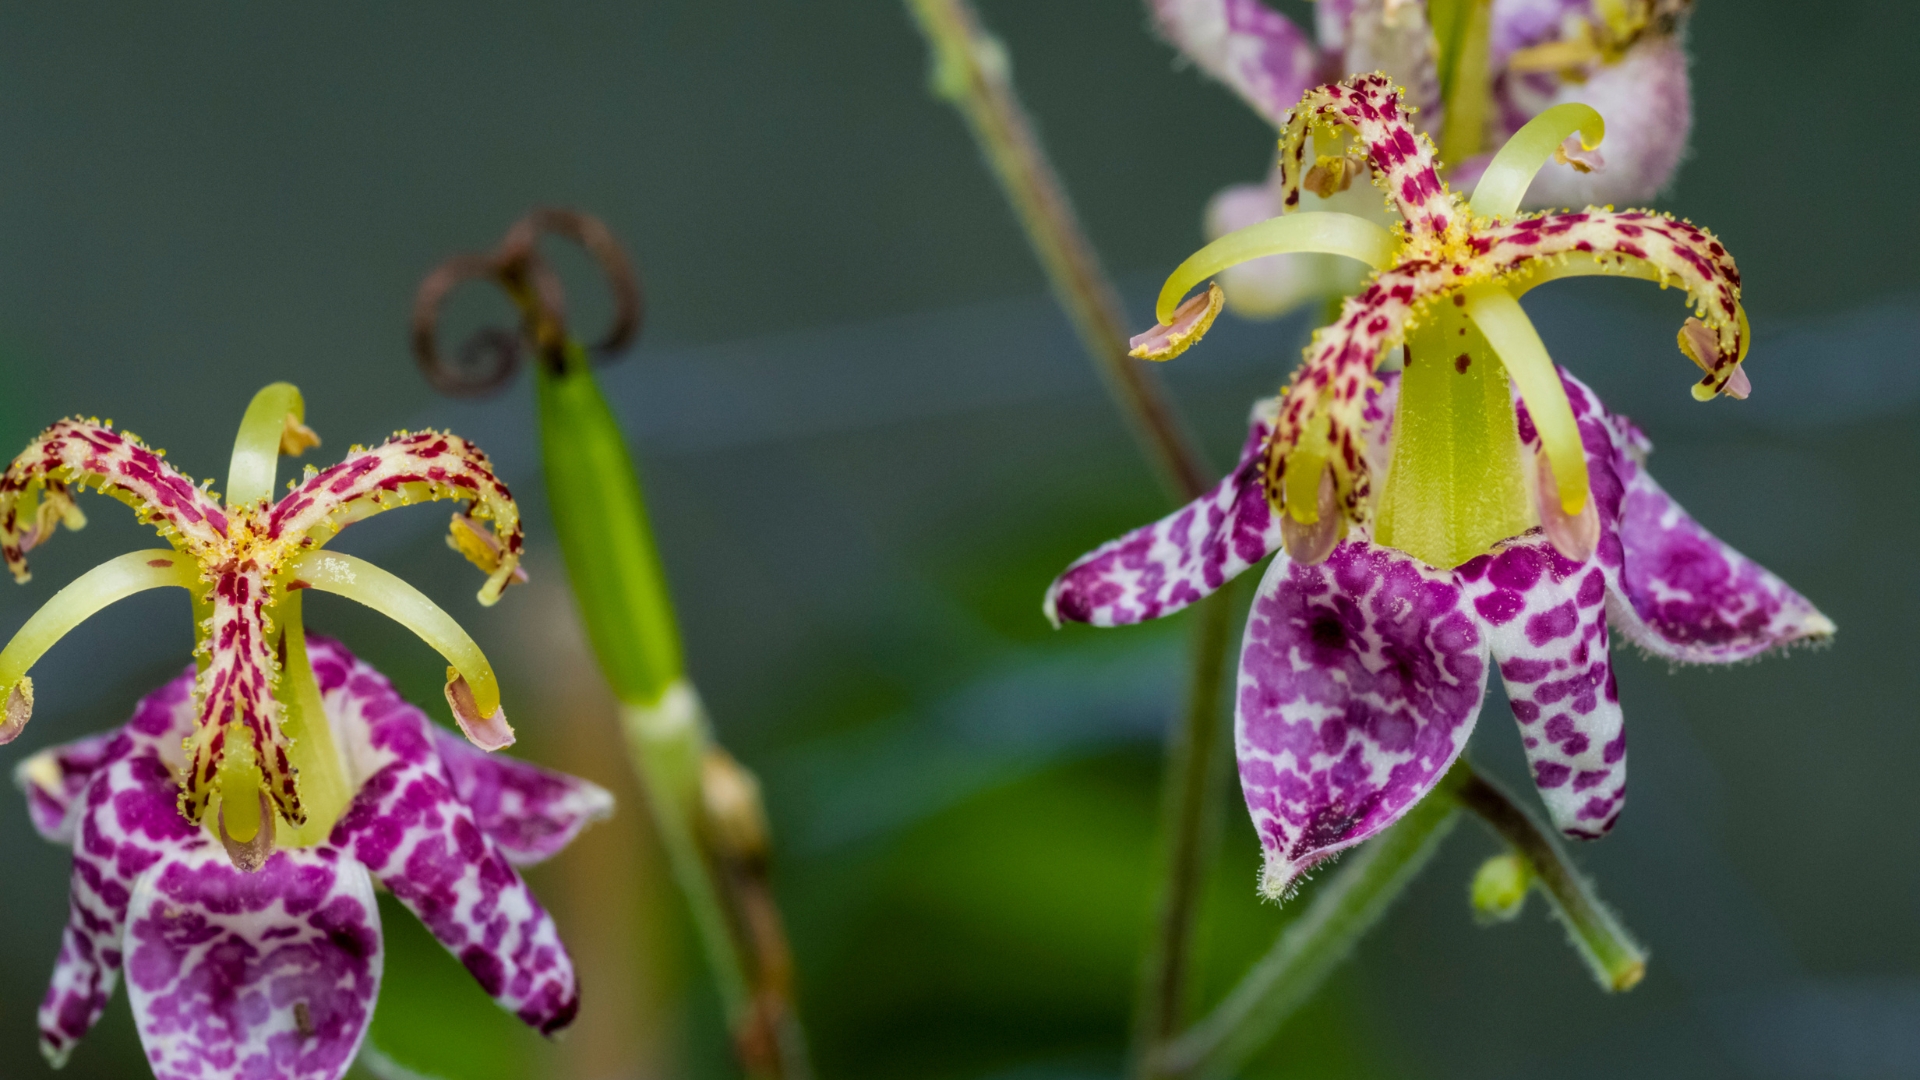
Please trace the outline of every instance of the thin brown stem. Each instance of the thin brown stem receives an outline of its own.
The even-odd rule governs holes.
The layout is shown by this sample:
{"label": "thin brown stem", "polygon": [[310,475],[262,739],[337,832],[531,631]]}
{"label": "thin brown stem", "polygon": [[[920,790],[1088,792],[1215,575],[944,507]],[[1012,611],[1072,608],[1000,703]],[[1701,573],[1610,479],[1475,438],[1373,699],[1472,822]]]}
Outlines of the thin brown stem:
{"label": "thin brown stem", "polygon": [[[1177,503],[1195,499],[1207,489],[1213,475],[1156,375],[1128,354],[1127,321],[1118,294],[1080,224],[1065,189],[1016,94],[1005,48],[984,29],[968,0],[906,0],[932,52],[932,89],[962,113],[990,171],[999,183],[1090,358]],[[1216,794],[1221,772],[1219,717],[1231,640],[1231,595],[1216,595],[1197,612],[1188,695],[1183,712],[1169,738],[1163,806],[1164,858],[1157,923],[1147,952],[1137,1016],[1135,1059],[1145,1063],[1184,1023],[1199,902],[1219,811]]]}
{"label": "thin brown stem", "polygon": [[933,53],[932,89],[964,115],[991,172],[999,182],[1047,274],[1055,294],[1147,452],[1181,502],[1196,497],[1210,485],[1212,474],[1160,382],[1143,363],[1128,356],[1127,320],[1117,292],[1079,222],[1066,191],[1014,90],[1008,56],[1000,42],[984,31],[968,0],[907,0]]}
{"label": "thin brown stem", "polygon": [[1222,674],[1231,646],[1233,605],[1231,584],[1201,604],[1194,632],[1191,676],[1183,723],[1170,732],[1162,810],[1162,833],[1168,840],[1155,934],[1145,960],[1135,1021],[1135,1063],[1141,1067],[1156,1047],[1177,1035],[1185,1021],[1205,871],[1217,844],[1221,805],[1216,795],[1228,757],[1218,728],[1225,682]]}

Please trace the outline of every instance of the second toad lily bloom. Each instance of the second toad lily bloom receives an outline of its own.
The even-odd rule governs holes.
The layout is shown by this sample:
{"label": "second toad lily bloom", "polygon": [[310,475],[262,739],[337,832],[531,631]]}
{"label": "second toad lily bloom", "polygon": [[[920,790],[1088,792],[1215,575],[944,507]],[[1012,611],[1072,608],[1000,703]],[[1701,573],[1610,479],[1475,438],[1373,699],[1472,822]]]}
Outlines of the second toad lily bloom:
{"label": "second toad lily bloom", "polygon": [[[1609,116],[1613,129],[1605,169],[1548,171],[1525,196],[1529,206],[1648,201],[1667,183],[1681,159],[1691,128],[1690,86],[1680,37],[1691,0],[1494,0],[1486,4],[1413,0],[1318,0],[1312,36],[1258,0],[1150,0],[1155,22],[1162,35],[1201,70],[1235,92],[1255,112],[1279,129],[1303,93],[1326,78],[1380,71],[1404,87],[1415,127],[1441,140],[1454,183],[1469,183],[1489,160],[1484,151],[1554,104],[1585,103]],[[1347,291],[1356,280],[1334,259],[1296,252],[1240,264],[1221,276],[1228,303],[1242,316],[1275,317],[1308,300]],[[1206,232],[1214,238],[1284,212],[1277,172],[1268,183],[1229,186],[1206,207]],[[1376,216],[1379,204],[1361,193],[1318,189],[1313,207]]]}
{"label": "second toad lily bloom", "polygon": [[308,587],[343,595],[380,610],[417,633],[450,663],[447,698],[462,728],[484,750],[512,742],[492,669],[474,642],[451,618],[411,585],[362,560],[322,549],[345,526],[391,508],[437,499],[464,499],[468,513],[455,515],[450,543],[490,573],[480,601],[490,605],[517,575],[522,542],[517,506],[481,451],[457,436],[432,432],[400,433],[373,449],[354,448],[340,464],[308,474],[277,502],[272,497],[278,456],[315,445],[298,390],[282,382],[260,391],[245,415],[234,447],[225,502],[193,482],[133,435],[92,420],[61,420],[37,437],[0,478],[0,548],[17,581],[27,581],[26,552],[48,539],[58,524],[83,525],[72,494],[89,486],[127,503],[173,545],[171,549],[130,553],[103,564],[60,591],[0,652],[0,690],[8,705],[2,741],[13,738],[30,716],[34,696],[28,670],[64,633],[116,600],[153,587],[180,586],[192,594],[199,673],[194,690],[196,720],[179,796],[181,817],[196,824],[205,820],[226,841],[236,867],[255,870],[274,846],[276,815],[299,845],[323,839],[350,799],[341,753],[322,717],[317,687],[305,654],[299,596]]}
{"label": "second toad lily bloom", "polygon": [[[1407,126],[1397,89],[1379,75],[1312,90],[1290,117],[1280,153],[1288,196],[1298,194],[1307,126],[1355,146],[1404,219],[1394,232],[1346,215],[1295,212],[1220,239],[1178,267],[1160,298],[1161,323],[1135,339],[1136,355],[1166,359],[1197,341],[1222,303],[1217,285],[1182,304],[1186,291],[1234,262],[1286,250],[1347,254],[1375,268],[1370,282],[1316,336],[1285,394],[1257,407],[1239,465],[1218,487],[1176,514],[1105,545],[1073,564],[1047,592],[1048,617],[1111,626],[1172,614],[1276,551],[1256,597],[1243,649],[1236,707],[1236,745],[1244,791],[1266,851],[1265,892],[1282,896],[1309,866],[1386,828],[1441,779],[1472,731],[1492,660],[1505,683],[1537,784],[1555,823],[1566,835],[1591,839],[1611,828],[1624,802],[1625,740],[1609,657],[1609,625],[1652,653],[1683,663],[1729,663],[1833,632],[1833,624],[1783,582],[1702,530],[1646,473],[1646,438],[1553,364],[1514,296],[1553,277],[1618,272],[1683,287],[1698,313],[1680,331],[1680,348],[1705,371],[1693,394],[1745,396],[1746,327],[1733,260],[1701,229],[1651,213],[1599,211],[1516,217],[1519,197],[1543,163],[1599,144],[1601,119],[1585,106],[1561,106],[1533,120],[1494,157],[1469,204],[1441,183],[1430,142]],[[1376,374],[1376,365],[1404,344],[1404,371]]]}

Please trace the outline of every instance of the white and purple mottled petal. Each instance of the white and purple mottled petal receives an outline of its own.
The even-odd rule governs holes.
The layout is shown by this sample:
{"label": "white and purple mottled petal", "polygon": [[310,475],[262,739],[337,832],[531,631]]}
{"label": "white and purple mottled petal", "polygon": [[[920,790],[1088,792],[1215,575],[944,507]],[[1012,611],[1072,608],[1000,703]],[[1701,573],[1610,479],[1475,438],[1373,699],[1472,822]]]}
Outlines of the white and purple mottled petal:
{"label": "white and purple mottled petal", "polygon": [[1556,827],[1571,838],[1594,839],[1610,830],[1624,804],[1626,748],[1622,714],[1610,661],[1607,616],[1608,573],[1596,560],[1578,564],[1564,557],[1536,531],[1502,545],[1498,551],[1470,561],[1456,571],[1484,627],[1491,653],[1502,679],[1538,789]]}
{"label": "white and purple mottled petal", "polygon": [[1436,785],[1464,746],[1477,718],[1487,675],[1487,646],[1475,615],[1451,574],[1434,570],[1397,551],[1364,542],[1348,542],[1315,567],[1301,566],[1280,554],[1269,567],[1253,604],[1242,652],[1236,700],[1235,747],[1242,788],[1267,860],[1261,890],[1270,897],[1283,896],[1312,865],[1387,828]]}
{"label": "white and purple mottled petal", "polygon": [[78,828],[78,812],[86,786],[98,772],[127,751],[128,747],[117,732],[107,732],[70,743],[42,750],[20,763],[15,769],[15,782],[27,800],[30,818],[37,832],[52,844],[71,845]]}
{"label": "white and purple mottled petal", "polygon": [[99,750],[100,758],[83,787],[79,802],[61,815],[57,833],[69,838],[73,852],[69,920],[38,1019],[43,1054],[58,1066],[103,1013],[119,974],[128,908],[138,876],[182,845],[213,843],[178,814],[176,769],[185,761],[180,742],[192,727],[191,669],[139,703],[132,721]]}
{"label": "white and purple mottled petal", "polygon": [[1276,414],[1277,402],[1264,399],[1253,408],[1248,436],[1236,468],[1214,488],[1173,515],[1107,543],[1074,563],[1049,587],[1042,610],[1055,625],[1065,620],[1107,627],[1130,624],[1171,614],[1213,593],[1226,581],[1281,547],[1280,523],[1268,500],[1263,479],[1265,448]]}
{"label": "white and purple mottled petal", "polygon": [[353,803],[335,827],[329,841],[360,861],[470,971],[488,994],[530,1026],[548,1035],[572,1023],[579,1001],[573,968],[553,922],[495,842],[482,831],[472,810],[460,800],[435,745],[434,727],[425,714],[402,700],[382,675],[328,642],[315,651],[315,670],[330,714],[356,749],[352,767],[366,777]]}
{"label": "white and purple mottled petal", "polygon": [[1304,32],[1288,19],[1258,0],[1149,0],[1159,33],[1210,76],[1229,87],[1259,114],[1278,128],[1308,88],[1320,80],[1318,53]]}
{"label": "white and purple mottled petal", "polygon": [[235,870],[218,844],[205,843],[170,851],[166,860],[143,873],[134,892],[126,937],[129,998],[156,1080],[213,1080],[232,1076],[282,1080],[337,1080],[348,1071],[370,1020],[381,977],[383,956],[377,906],[367,869],[330,846],[279,851],[255,874]]}
{"label": "white and purple mottled petal", "polygon": [[435,745],[457,796],[471,811],[481,832],[496,844],[511,864],[529,866],[558,854],[588,825],[611,816],[614,798],[604,788],[579,778],[498,754],[482,752],[457,735],[435,727]]}
{"label": "white and purple mottled petal", "polygon": [[[1705,530],[1656,483],[1645,467],[1623,452],[1621,469],[1628,476],[1620,533],[1625,559],[1612,612],[1616,627],[1634,643],[1665,659],[1688,663],[1734,663],[1797,642],[1822,642],[1836,631],[1833,623],[1784,581]],[[1623,417],[1617,423],[1630,430]]]}
{"label": "white and purple mottled petal", "polygon": [[[1609,615],[1613,629],[1656,656],[1683,663],[1736,663],[1794,643],[1823,641],[1835,633],[1835,625],[1789,585],[1703,528],[1658,485],[1644,464],[1652,445],[1628,418],[1609,413],[1591,390],[1563,369],[1559,373],[1578,421],[1588,461],[1591,489],[1603,522],[1596,560],[1609,572]],[[1523,405],[1518,405],[1521,438],[1532,448],[1539,444]]]}

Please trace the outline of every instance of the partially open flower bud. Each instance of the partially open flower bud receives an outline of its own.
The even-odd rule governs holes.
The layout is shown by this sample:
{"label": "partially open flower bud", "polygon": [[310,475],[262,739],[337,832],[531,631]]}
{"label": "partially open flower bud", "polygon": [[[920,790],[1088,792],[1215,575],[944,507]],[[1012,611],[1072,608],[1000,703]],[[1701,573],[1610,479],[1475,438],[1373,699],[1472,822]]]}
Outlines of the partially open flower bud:
{"label": "partially open flower bud", "polygon": [[1530,865],[1516,853],[1509,852],[1489,859],[1480,866],[1472,880],[1470,896],[1476,919],[1484,924],[1512,921],[1521,914],[1528,892],[1534,881],[1534,874]]}

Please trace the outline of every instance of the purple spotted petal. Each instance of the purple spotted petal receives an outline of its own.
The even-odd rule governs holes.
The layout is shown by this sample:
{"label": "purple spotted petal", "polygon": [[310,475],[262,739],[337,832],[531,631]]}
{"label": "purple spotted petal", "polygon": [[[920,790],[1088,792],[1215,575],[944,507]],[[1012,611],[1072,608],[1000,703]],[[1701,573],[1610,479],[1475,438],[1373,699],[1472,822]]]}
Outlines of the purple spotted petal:
{"label": "purple spotted petal", "polygon": [[1072,564],[1049,588],[1042,608],[1055,626],[1064,620],[1103,626],[1125,625],[1171,614],[1211,594],[1225,582],[1280,547],[1280,524],[1268,501],[1263,484],[1264,450],[1277,407],[1270,399],[1257,404],[1250,419],[1250,430],[1237,467],[1210,491],[1171,516],[1108,543]]}
{"label": "purple spotted petal", "polygon": [[1535,780],[1556,827],[1574,838],[1595,839],[1611,829],[1624,803],[1626,758],[1622,713],[1610,662],[1607,617],[1608,574],[1598,562],[1575,563],[1562,556],[1536,531],[1503,545],[1498,552],[1469,561],[1456,572],[1486,632],[1491,653],[1505,686]]}
{"label": "purple spotted petal", "polygon": [[[1626,417],[1610,414],[1592,391],[1563,369],[1560,374],[1578,421],[1587,454],[1592,491],[1602,516],[1602,535],[1596,559],[1609,572],[1609,614],[1614,630],[1655,655],[1685,663],[1734,663],[1798,641],[1819,642],[1835,633],[1835,625],[1786,583],[1705,530],[1656,483],[1643,463],[1652,450],[1649,441]],[[1522,405],[1519,432],[1530,448],[1538,448],[1537,436]]]}
{"label": "purple spotted petal", "polygon": [[534,864],[558,853],[587,825],[610,816],[614,807],[611,793],[588,781],[498,754],[482,752],[457,735],[435,727],[435,745],[450,778],[456,797],[472,811],[480,831],[495,843],[510,862],[518,866]]}
{"label": "purple spotted petal", "polygon": [[108,732],[38,752],[19,764],[15,771],[15,782],[27,800],[29,815],[37,832],[50,843],[70,845],[78,828],[78,807],[86,785],[99,770],[127,751],[117,732]]}
{"label": "purple spotted petal", "polygon": [[366,869],[329,846],[278,851],[257,874],[236,870],[219,844],[203,842],[171,850],[165,860],[142,874],[134,894],[126,937],[129,998],[156,1080],[212,1080],[236,1076],[291,1080],[336,1080],[348,1070],[370,1019],[381,976],[382,949],[376,901]]}
{"label": "purple spotted petal", "polygon": [[1267,857],[1262,891],[1281,897],[1311,865],[1388,827],[1436,784],[1464,747],[1477,716],[1487,676],[1487,645],[1463,592],[1449,573],[1436,571],[1394,550],[1362,542],[1342,543],[1323,563],[1306,568],[1280,555],[1270,565],[1253,604],[1242,652],[1236,704],[1236,754],[1245,798]]}
{"label": "purple spotted petal", "polygon": [[1159,32],[1202,70],[1231,89],[1277,129],[1288,111],[1298,104],[1305,91],[1319,81],[1317,51],[1299,27],[1258,0],[1151,0],[1151,6]]}
{"label": "purple spotted petal", "polygon": [[[1835,633],[1835,625],[1782,580],[1709,533],[1679,506],[1630,453],[1622,452],[1621,468],[1628,478],[1621,531],[1625,563],[1612,613],[1616,627],[1634,643],[1666,659],[1690,663],[1730,663],[1748,659],[1797,641],[1821,641]],[[1626,447],[1637,433],[1624,418],[1616,418]]]}
{"label": "purple spotted petal", "polygon": [[578,997],[573,968],[552,921],[499,848],[480,828],[471,809],[460,801],[435,746],[434,727],[423,713],[403,701],[380,673],[329,644],[314,657],[330,716],[357,754],[356,769],[368,769],[367,779],[329,841],[361,861],[468,969],[491,996],[525,1022],[548,1035],[568,1025],[578,1011]]}
{"label": "purple spotted petal", "polygon": [[192,725],[190,671],[143,700],[130,723],[113,736],[85,786],[81,803],[61,819],[60,831],[70,836],[74,855],[70,892],[70,917],[38,1019],[43,1053],[56,1064],[63,1062],[80,1038],[93,1026],[105,1008],[121,968],[124,926],[137,877],[185,843],[216,846],[178,814],[175,770],[183,758],[180,742]]}

